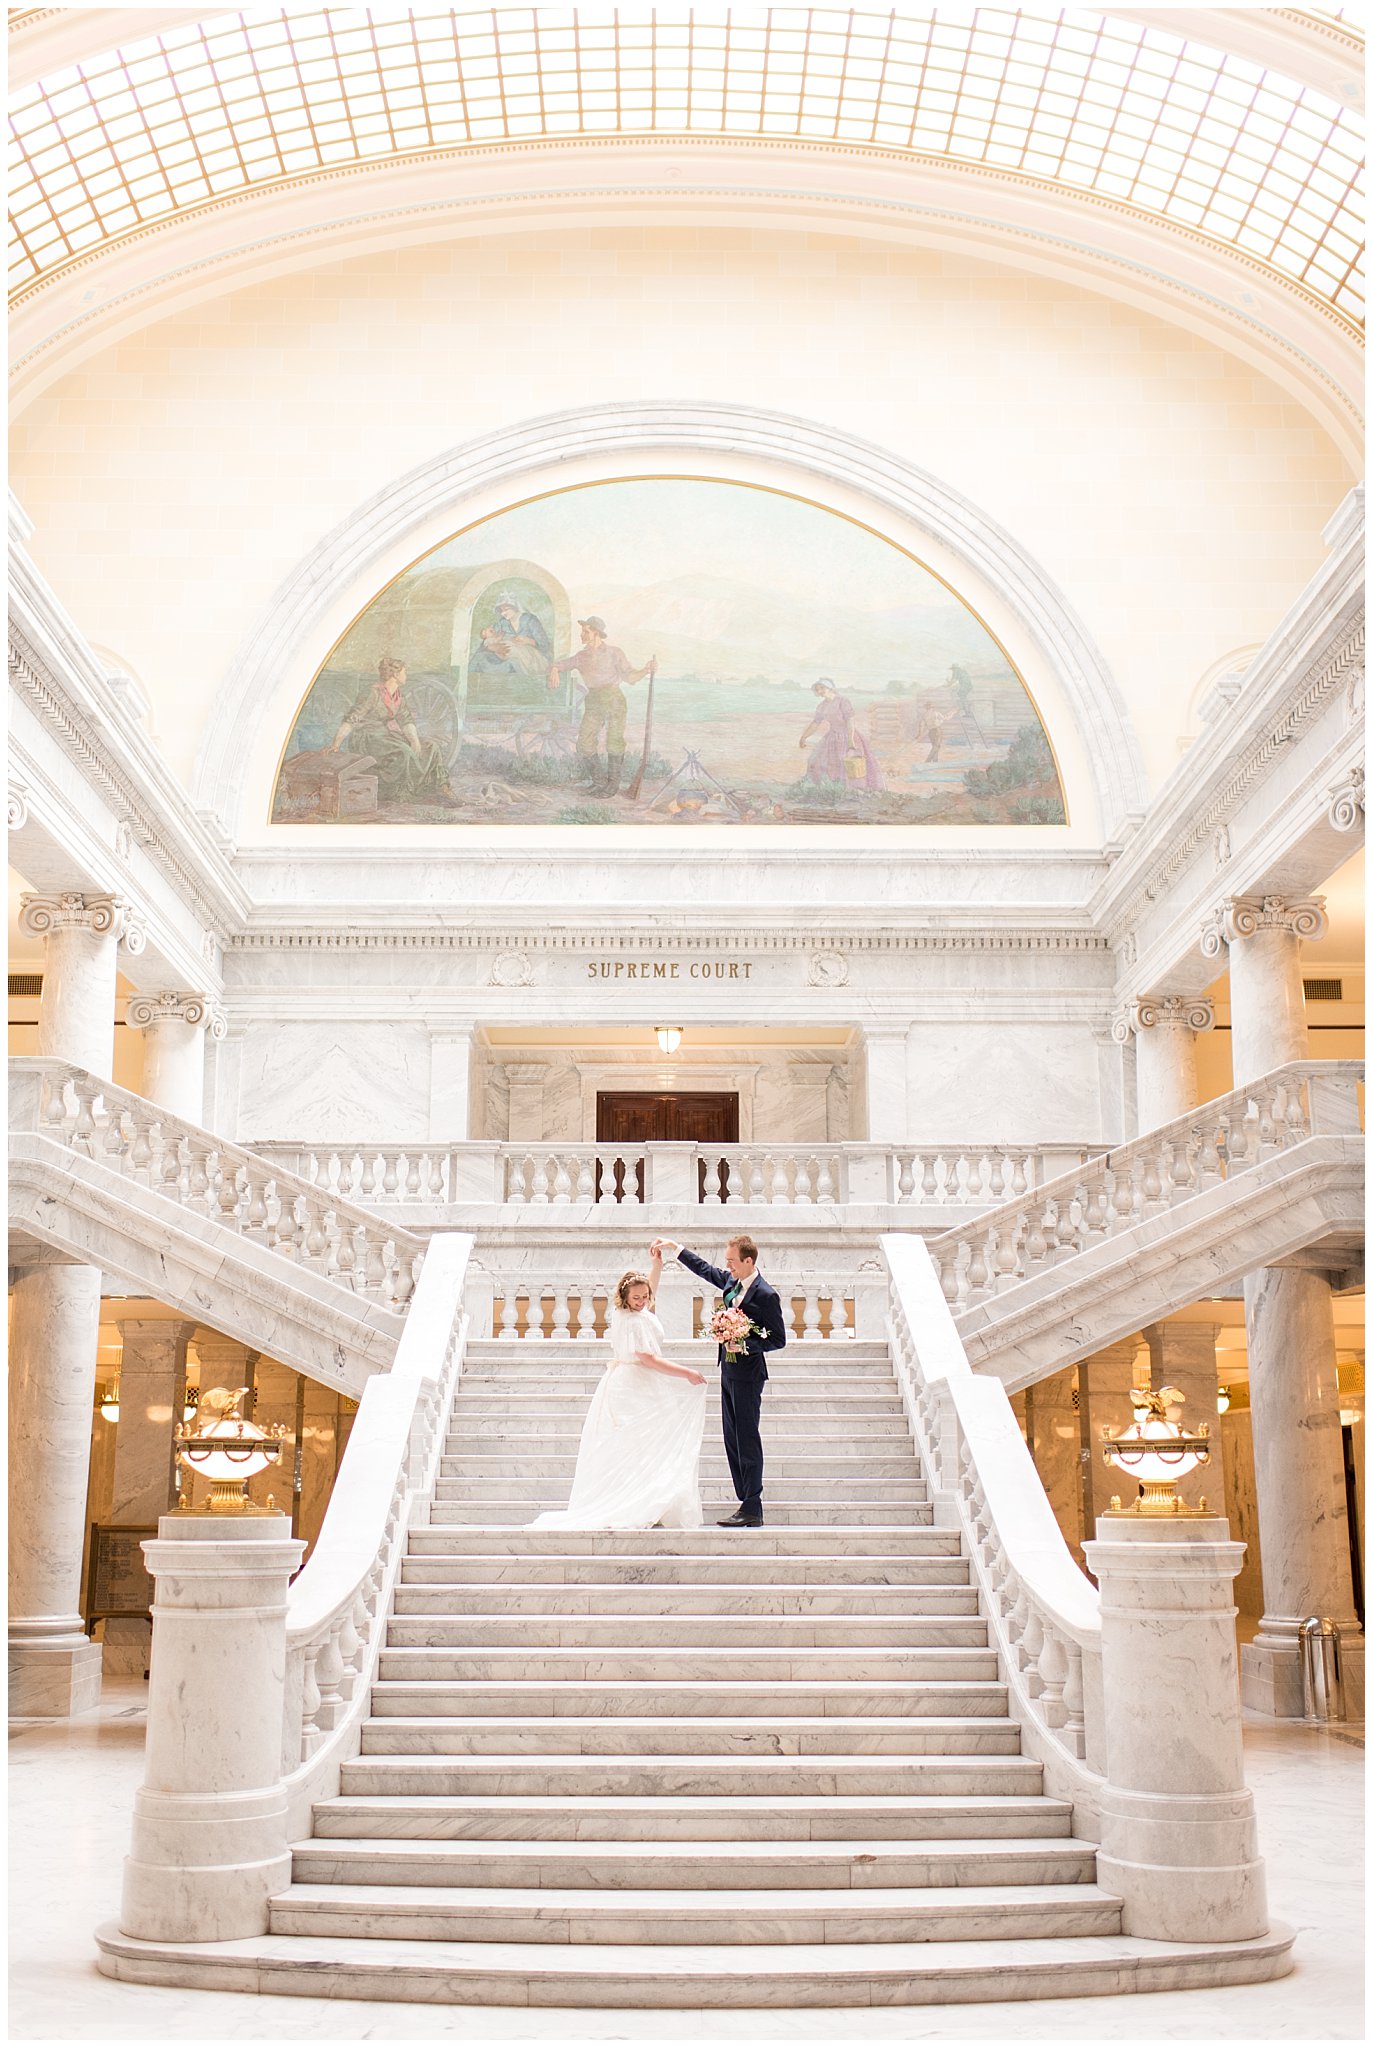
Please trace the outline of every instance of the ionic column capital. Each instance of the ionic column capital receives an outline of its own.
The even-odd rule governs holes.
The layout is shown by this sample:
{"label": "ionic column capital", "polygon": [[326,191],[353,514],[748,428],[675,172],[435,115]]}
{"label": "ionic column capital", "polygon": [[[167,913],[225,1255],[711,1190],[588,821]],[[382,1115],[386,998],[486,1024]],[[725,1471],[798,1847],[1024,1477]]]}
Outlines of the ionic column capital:
{"label": "ionic column capital", "polygon": [[1324,935],[1328,922],[1322,897],[1288,898],[1275,895],[1232,897],[1218,905],[1202,931],[1200,943],[1203,956],[1218,959],[1224,947],[1238,940],[1252,937],[1262,930],[1284,930],[1301,939],[1316,939]]}
{"label": "ionic column capital", "polygon": [[131,953],[142,952],[146,944],[146,931],[142,918],[127,899],[107,894],[67,891],[54,894],[27,893],[22,897],[19,920],[21,929],[30,934],[46,937],[49,933],[82,930],[97,936],[111,936]]}
{"label": "ionic column capital", "polygon": [[1117,1043],[1124,1044],[1139,1033],[1154,1029],[1177,1030],[1203,1033],[1214,1029],[1214,1005],[1207,997],[1171,995],[1167,996],[1144,995],[1131,1000],[1112,1022],[1112,1036]]}
{"label": "ionic column capital", "polygon": [[1355,831],[1362,826],[1365,812],[1365,773],[1361,767],[1354,767],[1340,784],[1331,791],[1328,815],[1331,828],[1343,833]]}
{"label": "ionic column capital", "polygon": [[28,823],[29,811],[27,786],[16,780],[8,781],[7,795],[9,831],[21,831]]}
{"label": "ionic column capital", "polygon": [[127,1023],[131,1028],[141,1029],[165,1022],[176,1021],[204,1029],[211,1039],[219,1041],[227,1035],[227,1022],[214,1000],[204,994],[181,991],[163,991],[153,996],[140,995],[129,998],[127,1006]]}

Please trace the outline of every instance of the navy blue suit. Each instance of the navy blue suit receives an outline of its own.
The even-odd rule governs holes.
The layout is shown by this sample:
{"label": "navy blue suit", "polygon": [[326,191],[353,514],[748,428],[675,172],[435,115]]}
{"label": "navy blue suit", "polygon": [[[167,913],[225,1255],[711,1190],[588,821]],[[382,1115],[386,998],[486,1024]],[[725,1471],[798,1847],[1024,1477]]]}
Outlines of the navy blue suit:
{"label": "navy blue suit", "polygon": [[[773,1287],[756,1271],[742,1306],[744,1312],[763,1334],[748,1336],[741,1352],[729,1358],[723,1345],[719,1347],[723,1436],[732,1479],[743,1515],[761,1517],[764,1458],[759,1427],[762,1393],[768,1377],[765,1354],[786,1345],[786,1327],[781,1300]],[[744,1283],[684,1248],[678,1255],[681,1264],[722,1292],[726,1306],[733,1306]]]}

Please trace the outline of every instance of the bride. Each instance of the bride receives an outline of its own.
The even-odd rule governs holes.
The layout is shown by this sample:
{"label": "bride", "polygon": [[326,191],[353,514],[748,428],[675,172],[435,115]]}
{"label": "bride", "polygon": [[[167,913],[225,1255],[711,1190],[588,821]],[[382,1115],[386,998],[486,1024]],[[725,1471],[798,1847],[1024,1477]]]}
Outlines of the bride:
{"label": "bride", "polygon": [[664,1330],[652,1308],[663,1261],[655,1256],[647,1275],[630,1270],[617,1283],[609,1328],[610,1361],[595,1390],[583,1429],[568,1508],[541,1514],[529,1527],[593,1530],[644,1530],[656,1525],[679,1529],[699,1528],[703,1522],[698,1472],[705,1413],[705,1376],[663,1356]]}

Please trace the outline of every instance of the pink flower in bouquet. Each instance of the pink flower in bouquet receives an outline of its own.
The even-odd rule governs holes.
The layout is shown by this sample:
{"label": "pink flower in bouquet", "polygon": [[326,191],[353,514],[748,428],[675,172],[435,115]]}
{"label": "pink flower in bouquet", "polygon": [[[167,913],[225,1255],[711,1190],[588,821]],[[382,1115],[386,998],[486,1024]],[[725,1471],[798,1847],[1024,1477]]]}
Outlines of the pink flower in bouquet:
{"label": "pink flower in bouquet", "polygon": [[749,1335],[757,1333],[757,1328],[740,1309],[721,1307],[712,1314],[708,1327],[710,1335],[725,1348],[726,1356],[734,1356],[742,1349]]}

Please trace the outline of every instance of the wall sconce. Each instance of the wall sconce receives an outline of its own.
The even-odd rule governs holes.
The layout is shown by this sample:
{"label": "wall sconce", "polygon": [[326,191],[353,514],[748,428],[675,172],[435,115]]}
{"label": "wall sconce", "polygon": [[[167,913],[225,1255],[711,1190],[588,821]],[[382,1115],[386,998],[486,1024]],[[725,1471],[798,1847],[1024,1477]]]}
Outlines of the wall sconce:
{"label": "wall sconce", "polygon": [[[1117,1433],[1105,1430],[1104,1459],[1138,1481],[1143,1489],[1140,1499],[1124,1512],[1153,1515],[1189,1513],[1176,1491],[1177,1482],[1201,1464],[1209,1463],[1209,1430],[1204,1424],[1194,1432],[1183,1431],[1179,1412],[1185,1398],[1177,1388],[1165,1387],[1155,1392],[1143,1388],[1131,1390],[1130,1398],[1135,1417],[1131,1424]],[[1121,1513],[1118,1497],[1112,1500],[1111,1513]]]}
{"label": "wall sconce", "polygon": [[1222,1384],[1218,1386],[1216,1405],[1219,1414],[1225,1414],[1230,1408],[1230,1392],[1228,1386]]}
{"label": "wall sconce", "polygon": [[669,1055],[675,1052],[681,1042],[683,1034],[681,1028],[669,1026],[659,1026],[654,1029],[659,1048],[664,1054]]}
{"label": "wall sconce", "polygon": [[182,1418],[184,1423],[188,1424],[193,1421],[199,1405],[200,1393],[198,1388],[187,1386],[184,1393],[184,1401]]}
{"label": "wall sconce", "polygon": [[255,1507],[247,1492],[247,1482],[279,1460],[286,1424],[276,1424],[266,1431],[236,1413],[248,1388],[211,1388],[199,1398],[198,1413],[211,1417],[196,1429],[178,1428],[175,1439],[179,1461],[212,1482],[207,1511],[211,1513],[261,1515],[272,1511]]}
{"label": "wall sconce", "polygon": [[99,1402],[99,1411],[104,1419],[113,1424],[119,1421],[120,1386],[118,1377],[109,1383]]}

